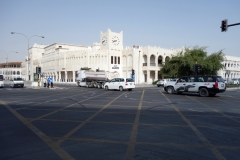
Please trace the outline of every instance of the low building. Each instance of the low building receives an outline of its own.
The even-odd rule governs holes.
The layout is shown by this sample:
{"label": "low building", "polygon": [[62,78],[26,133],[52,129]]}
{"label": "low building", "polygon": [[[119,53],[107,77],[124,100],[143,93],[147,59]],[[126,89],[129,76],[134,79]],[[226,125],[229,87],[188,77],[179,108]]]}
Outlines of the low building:
{"label": "low building", "polygon": [[7,63],[0,63],[0,74],[2,74],[6,80],[9,80],[15,78],[22,78],[22,74],[21,63],[23,62],[9,62]]}

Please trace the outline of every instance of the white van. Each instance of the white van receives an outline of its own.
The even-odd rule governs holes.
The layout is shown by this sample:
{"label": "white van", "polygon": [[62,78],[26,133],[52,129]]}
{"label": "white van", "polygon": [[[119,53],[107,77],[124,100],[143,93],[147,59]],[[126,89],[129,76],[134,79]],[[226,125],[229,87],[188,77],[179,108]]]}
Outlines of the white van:
{"label": "white van", "polygon": [[4,76],[2,75],[0,75],[0,87],[3,88],[4,86]]}
{"label": "white van", "polygon": [[135,89],[135,83],[133,79],[129,78],[115,78],[111,80],[112,81],[107,82],[104,84],[104,88],[105,90],[109,90],[113,89],[122,91],[125,90],[131,91],[134,87]]}

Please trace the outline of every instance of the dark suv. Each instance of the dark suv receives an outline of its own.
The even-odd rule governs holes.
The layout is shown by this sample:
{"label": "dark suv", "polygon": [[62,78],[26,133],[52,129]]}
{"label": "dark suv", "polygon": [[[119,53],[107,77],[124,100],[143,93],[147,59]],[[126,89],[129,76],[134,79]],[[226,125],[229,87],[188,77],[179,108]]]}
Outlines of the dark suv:
{"label": "dark suv", "polygon": [[184,92],[188,92],[199,93],[199,95],[204,97],[207,96],[214,96],[218,93],[224,92],[226,90],[226,86],[224,80],[221,76],[210,75],[206,75],[202,76],[203,75],[198,75],[196,76],[184,76],[180,78],[175,82],[172,82],[170,81],[165,84],[164,89],[166,92],[171,94],[172,93],[176,92],[180,94],[181,94]]}

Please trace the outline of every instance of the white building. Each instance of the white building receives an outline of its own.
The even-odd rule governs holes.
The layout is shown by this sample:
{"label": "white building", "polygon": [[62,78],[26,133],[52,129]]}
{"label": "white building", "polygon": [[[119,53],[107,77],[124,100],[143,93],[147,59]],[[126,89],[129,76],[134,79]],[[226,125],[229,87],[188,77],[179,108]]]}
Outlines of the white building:
{"label": "white building", "polygon": [[[47,46],[35,44],[30,50],[30,75],[36,72],[36,66],[41,66],[42,76],[49,77],[53,77],[55,82],[75,82],[75,75],[80,68],[87,67],[95,70],[97,69],[104,70],[109,73],[111,79],[117,76],[125,78],[131,77],[132,69],[136,72],[134,77],[136,84],[148,83],[149,84],[158,79],[164,78],[159,73],[162,64],[164,64],[166,59],[171,57],[184,50],[184,47],[177,49],[165,49],[158,47],[154,47],[148,46],[144,47],[140,46],[127,47],[123,47],[123,32],[117,33],[109,29],[104,33],[100,32],[100,43],[95,43],[91,46],[81,46],[59,43],[55,43]],[[22,71],[26,77],[26,70],[27,62],[22,62]],[[239,75],[240,68],[238,66],[238,72],[236,69],[236,76]],[[223,77],[224,71],[218,71]],[[240,63],[239,58],[234,64]],[[34,76],[29,76],[32,81]],[[227,58],[231,58],[228,55]]]}
{"label": "white building", "polygon": [[[225,69],[223,69],[219,71],[218,70],[218,75],[222,76],[223,78],[227,80],[230,79],[228,80],[235,78],[240,78],[240,57],[226,56],[224,57],[226,58],[225,61],[223,63],[225,67]],[[228,73],[229,71],[229,75]]]}
{"label": "white building", "polygon": [[1,63],[0,66],[0,74],[3,75],[6,80],[9,80],[15,78],[22,78],[22,74],[21,63],[23,62],[10,62],[6,63]]}

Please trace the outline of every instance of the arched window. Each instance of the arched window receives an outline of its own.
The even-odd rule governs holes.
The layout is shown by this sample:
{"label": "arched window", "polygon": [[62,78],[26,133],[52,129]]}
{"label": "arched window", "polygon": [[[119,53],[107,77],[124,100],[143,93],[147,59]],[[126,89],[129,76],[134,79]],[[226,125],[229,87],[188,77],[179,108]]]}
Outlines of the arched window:
{"label": "arched window", "polygon": [[21,72],[17,71],[17,75],[20,75],[20,73]]}
{"label": "arched window", "polygon": [[156,56],[152,55],[150,57],[150,66],[156,66],[155,61],[155,57]]}

